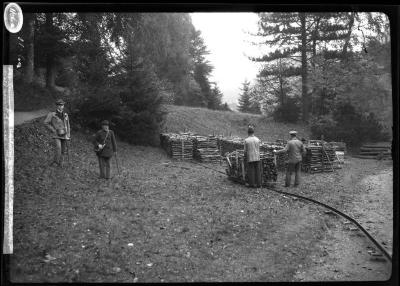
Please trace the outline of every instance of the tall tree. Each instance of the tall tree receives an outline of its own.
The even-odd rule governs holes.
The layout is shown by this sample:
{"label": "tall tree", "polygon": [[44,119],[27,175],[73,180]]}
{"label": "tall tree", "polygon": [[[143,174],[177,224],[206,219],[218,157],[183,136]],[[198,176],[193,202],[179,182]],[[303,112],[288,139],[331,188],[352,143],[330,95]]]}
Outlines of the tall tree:
{"label": "tall tree", "polygon": [[238,103],[238,110],[242,112],[250,112],[251,110],[251,96],[250,91],[251,93],[250,86],[250,82],[247,80],[246,80],[242,83],[242,87],[240,88],[242,92],[241,93],[239,96]]}
{"label": "tall tree", "polygon": [[[257,35],[263,38],[263,44],[269,45],[274,50],[270,53],[258,58],[252,58],[253,60],[267,63],[267,65],[278,60],[284,59],[287,64],[288,70],[286,76],[301,76],[302,86],[301,96],[302,98],[302,117],[304,121],[308,121],[309,117],[310,99],[309,90],[308,75],[310,66],[314,67],[313,59],[317,56],[319,46],[326,46],[325,43],[337,42],[349,37],[349,33],[343,33],[348,31],[348,25],[344,20],[348,14],[318,13],[261,13],[259,23],[259,31]],[[334,50],[330,50],[325,53],[332,57],[338,57],[338,53]]]}
{"label": "tall tree", "polygon": [[192,35],[190,53],[194,61],[194,78],[198,83],[201,89],[202,95],[207,101],[206,107],[210,109],[218,109],[220,104],[221,104],[219,96],[219,90],[212,90],[211,84],[209,80],[210,75],[213,69],[208,60],[204,57],[209,54],[209,53],[202,37],[201,36],[201,32],[195,29],[192,30]]}
{"label": "tall tree", "polygon": [[[46,59],[46,87],[49,88],[54,88],[55,84],[56,68],[55,64],[54,53],[55,43],[49,40],[48,44],[49,46],[47,50]],[[46,25],[45,23],[46,31],[49,36],[53,34],[54,30],[55,30],[53,24],[53,14],[51,13],[46,13]]]}
{"label": "tall tree", "polygon": [[211,89],[211,95],[212,95],[209,101],[208,108],[213,109],[221,109],[225,108],[222,105],[222,99],[223,95],[218,86],[216,83],[213,83],[213,85]]}
{"label": "tall tree", "polygon": [[27,26],[26,45],[27,50],[26,57],[26,62],[24,72],[24,81],[27,83],[31,83],[33,82],[34,72],[34,44],[35,22],[35,14],[30,13],[26,13],[28,14],[25,14],[25,20],[27,24]]}

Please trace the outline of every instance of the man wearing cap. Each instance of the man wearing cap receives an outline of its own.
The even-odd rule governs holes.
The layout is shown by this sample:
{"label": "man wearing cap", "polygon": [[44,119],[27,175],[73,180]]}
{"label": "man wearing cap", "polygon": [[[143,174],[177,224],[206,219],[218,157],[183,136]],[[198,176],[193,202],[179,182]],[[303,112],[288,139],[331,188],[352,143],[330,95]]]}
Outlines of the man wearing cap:
{"label": "man wearing cap", "polygon": [[96,154],[98,158],[99,164],[100,174],[100,178],[110,179],[110,164],[112,156],[117,153],[117,147],[115,137],[113,131],[109,129],[109,123],[106,119],[101,122],[102,129],[98,131],[95,135],[94,142]]}
{"label": "man wearing cap", "polygon": [[298,186],[300,182],[300,170],[302,159],[302,155],[306,152],[304,145],[297,137],[297,131],[289,131],[291,138],[287,143],[286,147],[283,149],[278,151],[274,151],[275,154],[287,152],[288,154],[288,163],[286,171],[285,187],[289,187],[291,182],[291,176],[294,171],[295,173],[295,179],[294,186]]}
{"label": "man wearing cap", "polygon": [[249,187],[256,187],[261,188],[261,177],[260,154],[260,141],[254,134],[254,127],[249,125],[248,130],[248,136],[245,140],[244,145],[244,157],[246,161],[247,165],[247,171]]}
{"label": "man wearing cap", "polygon": [[48,113],[48,114],[44,122],[48,128],[53,134],[53,138],[56,146],[54,160],[52,164],[56,163],[56,164],[61,167],[62,155],[66,153],[67,145],[67,141],[70,140],[70,126],[68,114],[64,110],[64,106],[65,102],[61,99],[56,100],[56,111]]}

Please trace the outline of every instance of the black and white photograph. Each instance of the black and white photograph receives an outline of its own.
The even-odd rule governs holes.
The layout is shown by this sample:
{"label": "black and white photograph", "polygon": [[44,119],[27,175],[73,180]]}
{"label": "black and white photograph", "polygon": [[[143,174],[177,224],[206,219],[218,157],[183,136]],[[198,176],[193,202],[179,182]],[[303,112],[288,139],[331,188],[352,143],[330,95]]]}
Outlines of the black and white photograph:
{"label": "black and white photograph", "polygon": [[[3,164],[4,168],[2,284],[23,283],[138,283],[245,282],[375,282],[398,283],[398,274],[393,265],[398,265],[398,215],[394,168],[398,161],[395,143],[398,130],[394,129],[397,109],[393,70],[398,68],[393,22],[399,15],[388,10],[349,6],[236,6],[232,4],[185,6],[167,5],[60,5],[17,2],[10,7],[19,13],[3,13]],[[10,31],[11,16],[21,29]]]}

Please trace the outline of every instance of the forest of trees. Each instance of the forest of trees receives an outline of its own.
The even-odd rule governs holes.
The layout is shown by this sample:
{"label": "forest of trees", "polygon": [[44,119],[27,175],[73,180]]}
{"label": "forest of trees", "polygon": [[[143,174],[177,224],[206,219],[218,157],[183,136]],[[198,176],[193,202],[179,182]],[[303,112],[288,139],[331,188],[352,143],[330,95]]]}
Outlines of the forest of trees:
{"label": "forest of trees", "polygon": [[265,113],[273,115],[276,120],[294,122],[301,121],[311,126],[314,136],[325,135],[326,138],[334,140],[344,140],[350,143],[365,140],[386,140],[391,132],[392,122],[390,31],[389,19],[382,13],[359,13],[351,12],[329,13],[259,13],[258,32],[255,36],[259,45],[268,49],[270,52],[258,57],[254,57],[250,59],[263,65],[253,85],[243,84],[247,91],[242,93],[239,100],[239,111],[259,113],[250,109],[252,97],[260,102]]}
{"label": "forest of trees", "polygon": [[25,25],[19,33],[10,35],[10,61],[17,66],[16,79],[19,92],[35,89],[39,84],[56,97],[61,89],[75,121],[96,129],[102,117],[111,120],[118,135],[132,143],[147,144],[157,137],[157,129],[164,116],[160,107],[161,103],[202,107],[219,110],[229,110],[228,104],[222,104],[222,94],[217,85],[209,80],[213,67],[204,57],[209,53],[200,32],[193,26],[190,15],[186,13],[37,13],[24,15]]}
{"label": "forest of trees", "polygon": [[[54,97],[63,96],[75,122],[96,129],[100,120],[106,118],[113,122],[113,128],[120,137],[134,144],[148,144],[156,141],[158,130],[164,115],[161,107],[162,103],[201,107],[218,110],[230,110],[227,103],[222,103],[222,94],[216,83],[209,81],[213,67],[206,59],[208,51],[200,32],[194,28],[189,13],[24,13],[24,27],[18,34],[10,34],[10,60],[16,67],[16,92],[23,94],[42,88]],[[249,59],[263,65],[254,83],[245,80],[242,84],[238,108],[240,112],[272,114],[275,120],[309,124],[314,136],[324,135],[328,139],[346,141],[351,144],[364,140],[383,140],[390,137],[392,124],[390,33],[388,17],[381,13],[357,13],[353,12],[327,13],[259,13],[258,32],[254,35],[255,41],[270,52]]]}

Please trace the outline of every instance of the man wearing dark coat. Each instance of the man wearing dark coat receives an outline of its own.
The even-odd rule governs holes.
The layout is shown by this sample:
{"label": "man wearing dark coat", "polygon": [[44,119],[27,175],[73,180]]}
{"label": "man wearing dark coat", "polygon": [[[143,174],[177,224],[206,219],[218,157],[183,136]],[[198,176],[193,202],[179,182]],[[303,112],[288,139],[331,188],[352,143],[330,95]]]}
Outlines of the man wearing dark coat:
{"label": "man wearing dark coat", "polygon": [[286,147],[284,149],[277,151],[273,150],[275,154],[284,153],[288,153],[288,164],[286,170],[285,187],[290,187],[292,173],[295,172],[295,177],[294,186],[297,187],[300,183],[300,172],[303,155],[306,151],[303,143],[297,137],[297,131],[289,131],[291,138],[287,143]]}
{"label": "man wearing dark coat", "polygon": [[48,129],[53,133],[53,137],[55,144],[55,155],[52,164],[55,163],[61,167],[62,155],[66,153],[68,147],[67,145],[70,138],[70,124],[68,114],[64,110],[64,106],[65,102],[61,99],[56,100],[56,111],[48,113],[48,114],[44,122]]}
{"label": "man wearing dark coat", "polygon": [[113,155],[116,155],[117,149],[116,140],[113,131],[109,129],[109,123],[106,119],[101,122],[102,129],[98,131],[95,135],[94,142],[96,152],[97,157],[98,157],[100,173],[100,178],[110,179],[110,173],[111,159]]}

